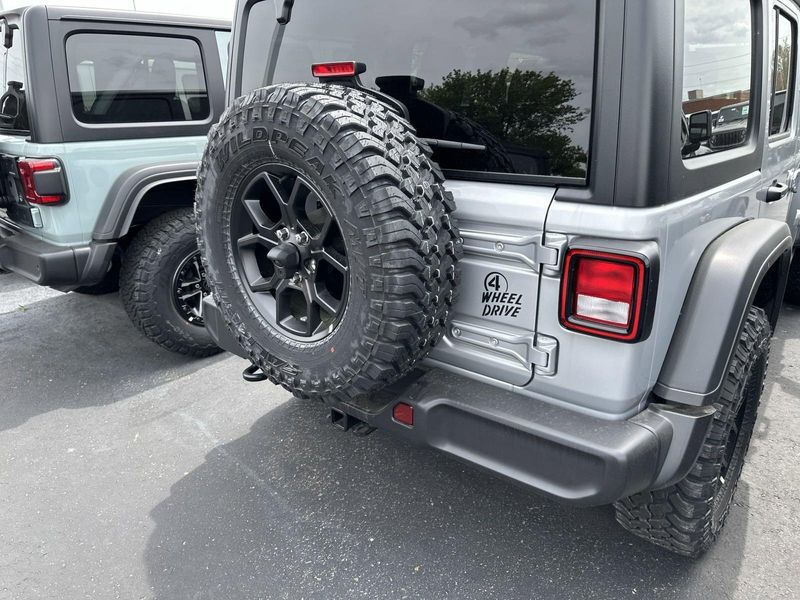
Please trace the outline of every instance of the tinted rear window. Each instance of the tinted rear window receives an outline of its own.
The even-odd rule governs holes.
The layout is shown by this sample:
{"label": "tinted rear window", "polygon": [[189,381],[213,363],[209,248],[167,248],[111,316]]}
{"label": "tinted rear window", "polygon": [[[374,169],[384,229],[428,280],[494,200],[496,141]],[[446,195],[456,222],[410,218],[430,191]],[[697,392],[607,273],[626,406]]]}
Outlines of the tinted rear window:
{"label": "tinted rear window", "polygon": [[[242,93],[269,83],[311,81],[311,64],[352,59],[368,64],[363,84],[390,94],[404,102],[421,137],[461,144],[461,149],[435,146],[435,157],[445,170],[585,178],[589,143],[595,47],[595,2],[587,0],[566,0],[556,3],[527,0],[508,0],[500,3],[481,0],[406,0],[401,3],[384,3],[371,0],[295,0],[291,22],[284,27],[282,41],[276,19],[283,3],[265,0],[252,7],[246,28],[242,81]],[[267,63],[271,42],[280,49],[274,66]]]}
{"label": "tinted rear window", "polygon": [[83,33],[70,36],[66,43],[67,62],[73,113],[79,121],[92,124],[193,121],[206,119],[210,112],[209,101],[200,49],[197,42],[191,39],[133,35]]}

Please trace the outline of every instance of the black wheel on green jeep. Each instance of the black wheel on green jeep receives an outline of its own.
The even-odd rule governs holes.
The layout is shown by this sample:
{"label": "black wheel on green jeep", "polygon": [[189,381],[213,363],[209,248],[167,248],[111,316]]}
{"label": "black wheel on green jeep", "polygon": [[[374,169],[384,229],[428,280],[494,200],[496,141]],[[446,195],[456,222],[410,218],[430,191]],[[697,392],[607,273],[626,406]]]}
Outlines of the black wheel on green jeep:
{"label": "black wheel on green jeep", "polygon": [[168,350],[197,357],[209,356],[220,352],[203,323],[202,298],[209,293],[197,246],[195,222],[192,210],[187,208],[173,211],[156,218],[137,233],[127,251],[120,273],[120,293],[125,308],[134,324],[150,339]]}
{"label": "black wheel on green jeep", "polygon": [[118,249],[114,254],[110,265],[106,274],[100,282],[90,286],[82,286],[74,290],[75,293],[86,295],[105,295],[119,291],[120,281],[120,270],[122,259],[122,251]]}
{"label": "black wheel on green jeep", "polygon": [[719,398],[715,403],[716,413],[699,456],[686,477],[668,488],[640,493],[614,503],[617,521],[625,528],[636,535],[681,555],[697,557],[711,546],[725,523],[742,470],[754,428],[768,364],[771,333],[771,327],[764,311],[758,308],[750,308]]}
{"label": "black wheel on green jeep", "polygon": [[793,305],[800,306],[800,255],[796,249],[795,251],[788,277],[785,295],[785,300]]}
{"label": "black wheel on green jeep", "polygon": [[450,214],[455,210],[452,195],[444,190],[441,170],[431,159],[430,147],[417,138],[411,125],[384,103],[363,92],[339,86],[296,84],[260,89],[236,101],[213,131],[198,174],[197,216],[200,245],[211,289],[229,327],[251,358],[270,379],[301,397],[354,399],[394,382],[425,356],[443,334],[454,298],[461,241]]}

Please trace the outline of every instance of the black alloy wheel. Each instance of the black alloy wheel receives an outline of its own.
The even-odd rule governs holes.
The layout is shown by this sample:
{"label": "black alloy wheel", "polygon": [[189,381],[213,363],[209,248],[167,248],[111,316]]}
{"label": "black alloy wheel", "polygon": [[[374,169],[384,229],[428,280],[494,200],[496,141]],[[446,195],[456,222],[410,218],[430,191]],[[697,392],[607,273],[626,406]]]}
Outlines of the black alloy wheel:
{"label": "black alloy wheel", "polygon": [[193,325],[204,326],[203,309],[203,299],[210,294],[208,287],[204,268],[198,250],[190,255],[181,263],[176,271],[173,283],[173,299],[176,308],[181,317]]}
{"label": "black alloy wheel", "polygon": [[339,226],[328,204],[309,181],[293,168],[280,164],[272,164],[264,167],[250,177],[242,187],[243,192],[234,206],[231,218],[235,260],[239,273],[254,304],[267,322],[290,338],[305,342],[319,341],[332,333],[340,321],[345,309],[349,285],[349,271],[346,246]]}

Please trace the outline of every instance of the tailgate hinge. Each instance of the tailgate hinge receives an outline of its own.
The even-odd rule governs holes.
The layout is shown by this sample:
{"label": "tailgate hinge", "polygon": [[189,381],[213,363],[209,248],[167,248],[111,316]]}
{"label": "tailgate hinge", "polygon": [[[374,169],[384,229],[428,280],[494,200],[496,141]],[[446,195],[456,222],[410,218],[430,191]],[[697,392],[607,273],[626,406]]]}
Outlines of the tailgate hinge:
{"label": "tailgate hinge", "polygon": [[560,275],[564,257],[568,243],[567,235],[554,233],[545,233],[543,247],[547,251],[547,255],[550,260],[542,263],[542,274],[548,276],[552,276],[556,277]]}
{"label": "tailgate hinge", "polygon": [[531,361],[534,366],[534,374],[540,376],[551,376],[556,375],[558,358],[558,341],[554,338],[537,333],[534,337],[533,352],[531,353],[532,361]]}
{"label": "tailgate hinge", "polygon": [[[512,261],[524,263],[536,272],[553,268],[558,269],[567,240],[566,236],[560,236],[556,234],[545,234],[538,232],[524,236],[518,236],[495,233],[489,233],[462,228],[460,234],[464,241],[464,249],[466,253],[492,257],[500,257]],[[544,236],[545,243],[541,243]]]}
{"label": "tailgate hinge", "polygon": [[526,367],[533,365],[535,375],[550,376],[555,375],[557,366],[558,341],[554,338],[540,334],[511,334],[487,329],[483,327],[463,322],[453,321],[450,333],[453,339],[501,354]]}

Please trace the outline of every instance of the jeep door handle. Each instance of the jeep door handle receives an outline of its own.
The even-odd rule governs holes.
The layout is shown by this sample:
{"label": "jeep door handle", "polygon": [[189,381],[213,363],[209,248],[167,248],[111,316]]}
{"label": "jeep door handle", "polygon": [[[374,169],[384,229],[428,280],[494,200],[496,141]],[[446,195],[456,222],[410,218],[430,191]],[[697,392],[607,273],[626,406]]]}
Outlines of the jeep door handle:
{"label": "jeep door handle", "polygon": [[775,183],[767,189],[765,197],[765,202],[770,203],[778,201],[784,198],[788,195],[790,188],[787,184],[779,183]]}

